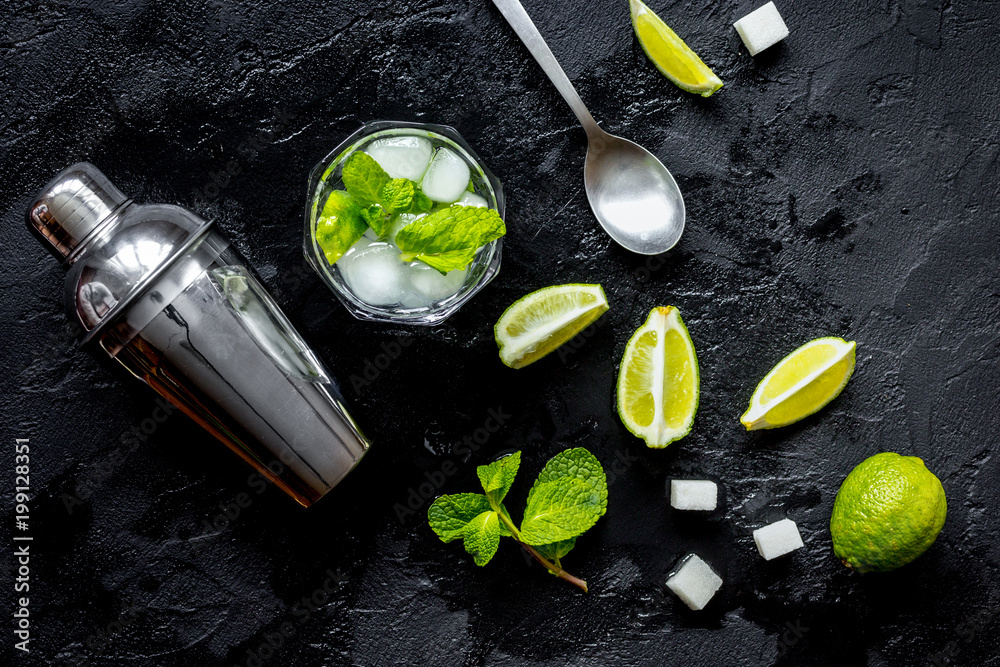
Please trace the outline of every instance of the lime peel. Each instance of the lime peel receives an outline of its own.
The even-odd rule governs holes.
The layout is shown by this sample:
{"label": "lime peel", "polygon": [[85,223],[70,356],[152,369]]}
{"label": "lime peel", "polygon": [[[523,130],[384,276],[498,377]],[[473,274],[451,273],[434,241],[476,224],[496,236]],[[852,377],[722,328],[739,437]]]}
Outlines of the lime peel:
{"label": "lime peel", "polygon": [[835,500],[830,523],[834,552],[844,565],[860,573],[889,571],[905,565],[920,556],[933,544],[944,525],[947,513],[947,499],[941,482],[918,457],[885,452],[870,457],[854,468],[841,485]]}

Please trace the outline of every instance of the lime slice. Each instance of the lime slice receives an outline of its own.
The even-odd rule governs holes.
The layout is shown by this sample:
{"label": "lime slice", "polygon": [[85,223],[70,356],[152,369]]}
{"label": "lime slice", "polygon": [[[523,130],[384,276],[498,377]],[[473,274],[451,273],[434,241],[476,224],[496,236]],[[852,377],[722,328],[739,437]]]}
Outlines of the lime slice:
{"label": "lime slice", "polygon": [[620,366],[617,389],[618,414],[628,430],[645,441],[649,448],[662,448],[690,433],[699,400],[699,370],[693,343],[676,307],[654,307],[644,325],[637,330],[628,343]]}
{"label": "lime slice", "polygon": [[851,376],[855,366],[855,344],[833,336],[813,340],[798,348],[779,362],[758,385],[751,399],[749,407],[740,420],[747,430],[769,429],[788,425],[816,412],[840,394]]}
{"label": "lime slice", "polygon": [[597,284],[567,284],[544,288],[524,296],[509,307],[500,318],[495,327],[495,337],[503,363],[512,368],[522,368],[547,355],[574,337],[608,309],[608,303],[602,287]]}
{"label": "lime slice", "polygon": [[712,71],[662,20],[640,0],[630,0],[631,16],[634,30],[643,49],[655,66],[674,83],[683,90],[709,97],[724,84]]}

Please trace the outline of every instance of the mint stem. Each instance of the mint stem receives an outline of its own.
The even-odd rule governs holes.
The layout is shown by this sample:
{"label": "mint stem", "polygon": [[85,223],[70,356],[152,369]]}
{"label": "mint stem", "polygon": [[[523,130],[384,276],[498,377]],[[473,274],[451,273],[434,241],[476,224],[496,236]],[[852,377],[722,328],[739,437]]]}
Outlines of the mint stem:
{"label": "mint stem", "polygon": [[543,556],[530,545],[526,544],[520,537],[520,532],[506,516],[503,512],[498,512],[499,518],[512,534],[512,537],[534,558],[550,572],[554,575],[576,586],[586,592],[588,592],[587,582],[563,570],[560,566],[553,563]]}

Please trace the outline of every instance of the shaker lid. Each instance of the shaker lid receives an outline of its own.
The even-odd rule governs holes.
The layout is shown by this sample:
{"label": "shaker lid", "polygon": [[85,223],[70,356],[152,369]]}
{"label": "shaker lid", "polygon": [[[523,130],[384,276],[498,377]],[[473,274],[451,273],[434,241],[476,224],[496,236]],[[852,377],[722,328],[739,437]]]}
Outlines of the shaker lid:
{"label": "shaker lid", "polygon": [[49,249],[58,259],[66,260],[78,245],[128,200],[97,167],[88,162],[79,162],[61,171],[41,190],[29,210],[27,219],[29,228],[45,241]]}

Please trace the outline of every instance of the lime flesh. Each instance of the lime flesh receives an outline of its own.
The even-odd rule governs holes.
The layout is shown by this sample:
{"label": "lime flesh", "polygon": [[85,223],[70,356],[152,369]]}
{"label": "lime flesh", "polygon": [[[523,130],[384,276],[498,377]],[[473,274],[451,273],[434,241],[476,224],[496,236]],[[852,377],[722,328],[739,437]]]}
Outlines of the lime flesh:
{"label": "lime flesh", "polygon": [[723,82],[714,73],[685,42],[640,0],[630,0],[630,11],[634,30],[642,48],[657,69],[683,90],[707,97],[723,86]]}
{"label": "lime flesh", "polygon": [[628,343],[620,366],[617,390],[617,408],[619,416],[628,430],[645,441],[650,448],[662,448],[688,434],[691,430],[699,399],[699,371],[694,347],[677,307],[657,307],[651,311],[644,325],[638,329]]}
{"label": "lime flesh", "polygon": [[500,318],[494,328],[495,337],[502,362],[511,368],[522,368],[546,356],[574,337],[609,309],[606,296],[601,285],[587,284],[568,284],[544,288],[524,296],[509,307]]}
{"label": "lime flesh", "polygon": [[838,396],[846,385],[854,370],[856,344],[839,338],[829,337],[813,340],[798,348],[779,362],[758,385],[751,399],[749,407],[740,420],[747,430],[769,429],[792,424],[816,412]]}

